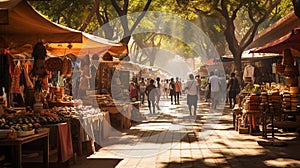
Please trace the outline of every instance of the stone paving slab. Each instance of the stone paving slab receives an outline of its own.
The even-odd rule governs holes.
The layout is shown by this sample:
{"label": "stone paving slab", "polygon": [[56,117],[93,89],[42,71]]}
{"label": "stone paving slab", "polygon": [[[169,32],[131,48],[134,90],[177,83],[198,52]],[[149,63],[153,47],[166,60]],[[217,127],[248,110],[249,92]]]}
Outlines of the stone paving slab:
{"label": "stone paving slab", "polygon": [[[146,115],[147,120],[131,127],[132,128],[115,137],[111,144],[102,148],[89,158],[98,158],[123,159],[115,166],[119,168],[130,168],[134,167],[141,168],[145,167],[148,168],[202,167],[223,167],[227,168],[254,167],[300,167],[300,141],[297,133],[275,133],[276,137],[287,142],[288,146],[285,147],[259,146],[256,140],[260,140],[260,136],[254,136],[246,134],[240,134],[234,130],[232,123],[232,117],[231,112],[226,105],[225,110],[210,111],[209,104],[205,102],[199,103],[197,119],[194,117],[190,117],[183,98],[181,105],[171,105],[168,101],[163,99],[161,102],[161,110],[156,114],[150,115],[146,106],[142,107],[140,111]],[[76,165],[72,166],[76,168]]]}

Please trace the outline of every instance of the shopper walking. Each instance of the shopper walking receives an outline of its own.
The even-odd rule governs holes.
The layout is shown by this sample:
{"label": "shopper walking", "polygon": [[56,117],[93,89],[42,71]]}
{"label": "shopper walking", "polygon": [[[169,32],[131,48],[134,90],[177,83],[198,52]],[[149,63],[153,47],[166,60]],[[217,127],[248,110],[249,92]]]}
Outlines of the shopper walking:
{"label": "shopper walking", "polygon": [[178,77],[176,77],[175,88],[175,104],[178,104],[179,106],[179,101],[181,100],[179,100],[181,92],[181,84],[182,86],[181,82]]}
{"label": "shopper walking", "polygon": [[192,106],[194,106],[194,116],[196,116],[197,112],[197,106],[199,90],[199,83],[194,79],[194,75],[192,74],[190,74],[189,77],[189,81],[187,81],[186,86],[187,87],[183,90],[187,90],[187,102],[190,114],[191,117],[192,115]]}
{"label": "shopper walking", "polygon": [[[148,105],[150,113],[151,114],[155,114],[155,104],[156,92],[156,88],[154,84],[154,80],[152,79],[151,78],[150,83],[146,88],[146,91],[145,92],[148,98]],[[151,108],[152,106],[153,110]]]}
{"label": "shopper walking", "polygon": [[[227,89],[229,93],[229,98],[230,108],[233,108],[236,103],[237,103],[236,101],[236,97],[237,95],[240,91],[240,85],[237,78],[235,77],[235,73],[231,73],[231,77],[227,86]],[[233,106],[232,103],[232,99],[233,101]]]}
{"label": "shopper walking", "polygon": [[176,103],[175,94],[175,85],[174,78],[171,78],[170,81],[169,87],[171,100],[171,104],[173,104],[173,96],[175,100],[175,104]]}
{"label": "shopper walking", "polygon": [[202,80],[205,80],[204,84],[202,86],[203,90],[204,88],[205,94],[205,102],[208,102],[209,98],[210,100],[211,90],[211,84],[209,82],[209,77],[206,77]]}
{"label": "shopper walking", "polygon": [[220,81],[220,84],[221,88],[220,86],[219,98],[219,102],[225,102],[226,100],[226,91],[227,93],[226,88],[226,78],[224,72],[220,73],[219,79]]}
{"label": "shopper walking", "polygon": [[131,82],[130,85],[129,92],[130,90],[130,97],[131,101],[136,101],[137,99],[137,92],[136,88],[135,83]]}
{"label": "shopper walking", "polygon": [[164,92],[165,98],[168,98],[169,92],[169,84],[168,79],[165,79],[164,84]]}
{"label": "shopper walking", "polygon": [[144,104],[145,96],[146,86],[146,82],[145,84],[144,78],[141,78],[140,85],[139,83],[140,89],[140,99],[142,104]]}
{"label": "shopper walking", "polygon": [[157,86],[156,91],[157,89],[156,102],[156,106],[159,111],[160,109],[159,105],[161,94],[161,87],[162,87],[160,82],[160,78],[158,76],[156,80],[157,82]]}
{"label": "shopper walking", "polygon": [[212,101],[211,107],[212,109],[216,109],[217,104],[218,106],[219,100],[219,93],[221,89],[220,85],[221,85],[219,78],[219,77],[214,74],[214,72],[210,72],[210,75],[209,82],[211,86],[211,103]]}

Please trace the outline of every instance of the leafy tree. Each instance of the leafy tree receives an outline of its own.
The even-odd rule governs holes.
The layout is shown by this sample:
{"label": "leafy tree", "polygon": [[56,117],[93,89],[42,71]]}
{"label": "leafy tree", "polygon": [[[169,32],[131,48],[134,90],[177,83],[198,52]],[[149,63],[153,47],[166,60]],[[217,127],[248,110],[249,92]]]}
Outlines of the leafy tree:
{"label": "leafy tree", "polygon": [[70,0],[58,1],[52,0],[54,1],[30,1],[30,4],[35,7],[38,11],[45,15],[51,20],[55,22],[75,29],[79,29],[81,25],[84,21],[82,20],[87,16],[89,12],[87,11],[91,10],[91,8],[90,4],[92,3],[92,0],[75,0],[77,1]]}
{"label": "leafy tree", "polygon": [[[286,10],[290,9],[291,4],[290,0],[267,0],[261,1],[243,0],[239,1],[229,0],[211,0],[213,1],[201,0],[196,1],[190,0],[167,0],[163,1],[159,0],[136,1],[122,0],[118,1],[114,0],[71,0],[57,1],[54,0],[50,1],[36,2],[30,1],[33,6],[54,21],[82,31],[99,33],[97,35],[113,40],[118,40],[128,44],[132,33],[137,26],[156,26],[149,23],[141,23],[143,17],[148,10],[154,11],[171,12],[187,19],[197,24],[210,38],[222,56],[225,52],[226,40],[230,50],[234,56],[237,70],[241,70],[241,54],[244,50],[252,41],[255,34],[284,15]],[[149,47],[164,48],[169,45],[176,45],[177,53],[183,54],[181,56],[187,57],[196,55],[189,47],[173,38],[160,34],[147,33],[139,37],[135,36],[133,39],[135,42],[132,48],[138,49]],[[133,59],[139,62],[150,61],[150,57],[153,64],[155,58],[150,56],[156,53],[145,53]],[[200,45],[203,51],[210,55],[209,44],[199,41],[199,44],[192,45]],[[126,15],[135,12],[142,12],[135,21],[130,19]],[[113,20],[119,17],[122,19],[114,21]],[[121,23],[121,28],[115,25]],[[102,30],[96,31],[100,26]],[[225,36],[221,35],[223,32]]]}
{"label": "leafy tree", "polygon": [[[132,33],[144,16],[146,11],[149,9],[152,0],[147,0],[146,3],[142,2],[129,2],[129,0],[115,1],[117,0],[102,0],[104,1],[96,0],[78,0],[74,1],[72,0],[56,1],[32,2],[32,5],[38,10],[49,17],[52,20],[58,23],[61,23],[73,28],[83,31],[85,31],[90,23],[94,21],[91,21],[96,18],[100,26],[106,25],[104,30],[107,37],[112,37],[112,31],[113,29],[109,23],[110,20],[114,19],[114,17],[119,16],[120,20],[123,30],[124,34],[120,41],[126,44],[128,44]],[[136,9],[143,9],[140,14],[130,28],[130,26],[128,22],[128,18],[125,16],[128,14],[129,10],[134,11],[140,11]],[[114,9],[115,13],[113,12],[112,9]]]}
{"label": "leafy tree", "polygon": [[[241,57],[242,53],[246,48],[253,40],[254,36],[256,35],[260,25],[267,20],[270,15],[281,5],[284,5],[291,2],[287,1],[275,0],[243,0],[239,1],[229,0],[215,0],[209,1],[205,0],[197,1],[181,0],[177,0],[177,2],[195,10],[200,13],[209,16],[214,16],[220,19],[220,23],[225,27],[220,26],[221,29],[223,29],[224,36],[230,50],[233,55],[236,68],[241,73]],[[238,30],[237,28],[237,24],[240,23]],[[241,20],[242,22],[236,22]]]}

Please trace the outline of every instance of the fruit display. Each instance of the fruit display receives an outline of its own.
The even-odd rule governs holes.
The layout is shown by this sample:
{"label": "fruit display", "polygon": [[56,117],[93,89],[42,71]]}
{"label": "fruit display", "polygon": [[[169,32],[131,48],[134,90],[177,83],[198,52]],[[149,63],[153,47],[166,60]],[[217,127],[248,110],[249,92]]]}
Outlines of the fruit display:
{"label": "fruit display", "polygon": [[12,115],[11,114],[0,117],[0,129],[13,129],[16,131],[31,131],[32,129],[36,129],[41,127],[43,125],[51,124],[55,124],[65,122],[69,119],[62,114],[55,111],[48,110],[50,111],[45,111],[41,112],[39,116],[32,114],[34,113],[27,112],[29,113],[19,113]]}
{"label": "fruit display", "polygon": [[12,129],[16,131],[30,131],[33,129],[40,128],[41,126],[39,123],[39,117],[38,117],[31,115],[23,115],[25,116],[7,117],[1,117],[0,120],[0,129]]}

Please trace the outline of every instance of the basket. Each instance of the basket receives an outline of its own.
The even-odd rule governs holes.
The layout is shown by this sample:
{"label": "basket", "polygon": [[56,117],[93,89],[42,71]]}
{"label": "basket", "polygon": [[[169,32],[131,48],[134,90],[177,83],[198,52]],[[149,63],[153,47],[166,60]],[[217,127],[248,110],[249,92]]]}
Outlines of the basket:
{"label": "basket", "polygon": [[16,131],[16,133],[18,137],[22,137],[29,136],[35,134],[35,129],[30,130],[32,131]]}
{"label": "basket", "polygon": [[63,65],[63,61],[59,58],[50,58],[45,61],[45,66],[48,71],[52,71],[55,72],[61,70],[61,69]]}

